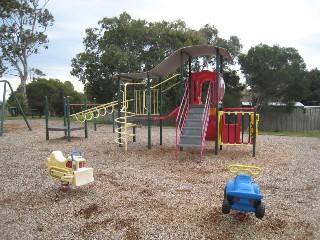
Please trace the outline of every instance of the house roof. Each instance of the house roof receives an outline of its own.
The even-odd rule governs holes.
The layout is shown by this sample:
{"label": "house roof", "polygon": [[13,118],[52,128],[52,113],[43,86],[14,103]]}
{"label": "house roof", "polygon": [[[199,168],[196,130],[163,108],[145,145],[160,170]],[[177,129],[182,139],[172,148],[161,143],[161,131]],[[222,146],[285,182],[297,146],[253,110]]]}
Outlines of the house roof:
{"label": "house roof", "polygon": [[181,61],[184,63],[188,61],[189,57],[208,56],[216,56],[217,52],[226,60],[231,60],[231,56],[227,49],[209,45],[195,45],[191,46],[185,47],[175,51],[175,52],[165,59],[159,64],[149,71],[140,73],[123,73],[116,75],[112,76],[112,78],[116,78],[120,77],[122,81],[123,80],[128,81],[137,80],[141,80],[148,77],[155,77],[159,78],[161,77],[165,77],[177,70],[180,66]]}
{"label": "house roof", "polygon": [[[280,106],[285,106],[288,104],[281,102],[269,102],[268,105],[271,106],[279,107]],[[306,107],[300,102],[295,102],[294,107]],[[251,105],[253,104],[250,102],[242,102],[242,105],[246,106]]]}
{"label": "house roof", "polygon": [[[271,102],[267,104],[270,106],[285,106],[288,104],[281,102]],[[304,105],[300,102],[295,102],[294,105],[294,107],[304,107]]]}

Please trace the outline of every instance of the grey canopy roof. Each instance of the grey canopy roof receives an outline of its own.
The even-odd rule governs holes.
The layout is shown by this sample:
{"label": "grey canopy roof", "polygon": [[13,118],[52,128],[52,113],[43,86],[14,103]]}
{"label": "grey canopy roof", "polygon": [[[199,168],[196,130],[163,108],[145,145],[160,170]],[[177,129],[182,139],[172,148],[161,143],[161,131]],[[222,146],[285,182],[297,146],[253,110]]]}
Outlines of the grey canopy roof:
{"label": "grey canopy roof", "polygon": [[231,60],[231,56],[227,49],[213,46],[209,45],[195,45],[193,46],[185,47],[175,51],[174,53],[165,59],[159,64],[149,71],[140,73],[124,73],[113,76],[112,78],[116,78],[120,77],[122,81],[123,80],[129,81],[134,80],[140,80],[145,78],[149,76],[150,77],[165,77],[169,75],[175,71],[180,67],[181,55],[182,53],[182,58],[183,64],[189,60],[189,57],[208,56],[215,56],[219,50],[219,54],[224,58],[222,59]]}

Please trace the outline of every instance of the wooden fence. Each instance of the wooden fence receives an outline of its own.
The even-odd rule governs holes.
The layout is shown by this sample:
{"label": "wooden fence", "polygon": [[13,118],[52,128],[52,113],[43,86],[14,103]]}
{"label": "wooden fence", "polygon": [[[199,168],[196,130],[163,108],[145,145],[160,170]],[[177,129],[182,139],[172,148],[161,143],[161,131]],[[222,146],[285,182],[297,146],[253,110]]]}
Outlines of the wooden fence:
{"label": "wooden fence", "polygon": [[320,108],[307,108],[302,112],[295,112],[290,114],[286,113],[276,112],[266,112],[260,113],[259,131],[275,131],[298,132],[320,131]]}

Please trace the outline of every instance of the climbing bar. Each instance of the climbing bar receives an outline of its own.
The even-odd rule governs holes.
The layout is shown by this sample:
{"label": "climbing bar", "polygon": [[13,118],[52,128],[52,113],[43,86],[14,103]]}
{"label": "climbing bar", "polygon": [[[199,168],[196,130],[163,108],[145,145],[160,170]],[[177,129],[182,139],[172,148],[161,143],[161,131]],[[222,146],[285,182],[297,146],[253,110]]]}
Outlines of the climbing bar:
{"label": "climbing bar", "polygon": [[[76,113],[70,115],[70,117],[74,117],[78,122],[81,122],[90,121],[90,120],[99,118],[101,116],[105,116],[106,114],[110,114],[115,111],[115,106],[119,105],[117,101],[114,101],[112,102],[95,107]],[[129,104],[127,103],[134,100],[132,98],[131,100],[123,101],[124,105],[125,105]]]}
{"label": "climbing bar", "polygon": [[117,105],[117,101],[115,101],[105,104],[95,107],[89,109],[73,114],[70,115],[70,117],[75,116],[77,114],[84,114],[89,113],[91,112],[100,110],[110,108],[108,107],[112,107],[116,105]]}

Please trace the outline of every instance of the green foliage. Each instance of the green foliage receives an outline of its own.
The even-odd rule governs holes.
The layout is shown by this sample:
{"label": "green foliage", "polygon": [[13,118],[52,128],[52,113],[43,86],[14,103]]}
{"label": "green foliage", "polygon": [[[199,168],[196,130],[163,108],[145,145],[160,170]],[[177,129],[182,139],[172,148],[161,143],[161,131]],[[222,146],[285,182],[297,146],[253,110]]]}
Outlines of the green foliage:
{"label": "green foliage", "polygon": [[[8,69],[18,75],[21,81],[21,87],[20,89],[23,97],[23,101],[26,106],[28,105],[27,101],[26,82],[28,75],[28,59],[30,56],[38,53],[40,46],[47,48],[48,39],[45,33],[47,27],[53,24],[54,19],[50,12],[45,7],[48,1],[48,0],[43,1],[37,0],[1,0],[0,17],[0,56],[4,64]],[[40,2],[44,2],[41,6]]]}
{"label": "green foliage", "polygon": [[[21,114],[21,112],[17,102],[16,99],[15,99],[13,94],[11,93],[7,101],[6,105],[9,110],[11,106],[12,107],[15,107],[17,112],[17,113]],[[18,86],[17,92],[15,92],[16,97],[19,102],[20,105],[23,110],[24,112],[26,108],[26,107],[23,102],[23,97],[21,91],[18,90],[20,90]]]}
{"label": "green foliage", "polygon": [[[116,94],[117,90],[115,80],[109,77],[120,73],[133,72],[142,72],[151,69],[179,48],[192,45],[207,44],[223,44],[223,47],[231,47],[234,55],[237,55],[242,47],[237,37],[231,37],[230,40],[224,40],[218,37],[218,30],[211,25],[207,25],[198,31],[188,28],[185,22],[179,19],[171,22],[164,21],[158,22],[150,22],[140,19],[132,19],[128,13],[124,12],[119,17],[105,18],[99,21],[100,28],[91,28],[86,30],[86,36],[83,42],[84,43],[85,51],[76,55],[72,60],[72,69],[71,74],[79,78],[81,82],[85,84],[85,90],[89,97],[96,97],[98,102],[108,102],[112,101]],[[165,93],[164,99],[166,99],[165,108],[173,109],[179,101],[179,89],[171,89]],[[213,63],[204,58],[204,61],[196,61],[192,63],[193,70],[199,70]]]}
{"label": "green foliage", "polygon": [[305,96],[306,97],[302,99],[302,102],[306,105],[320,105],[320,70],[319,70],[316,68],[308,72],[307,73],[307,78],[309,82],[310,85],[309,94]]}
{"label": "green foliage", "polygon": [[[197,32],[206,39],[205,44],[216,46],[217,46],[228,49],[228,50],[233,57],[233,61],[228,64],[232,64],[231,65],[237,62],[237,59],[243,47],[238,37],[236,36],[230,36],[228,40],[226,39],[220,38],[218,35],[218,31],[213,25],[207,24]],[[211,57],[203,57],[204,61],[202,67],[202,68],[207,67],[211,65],[213,66],[215,65],[215,61],[216,60]]]}
{"label": "green foliage", "polygon": [[[83,103],[83,94],[78,92],[74,90],[74,87],[71,82],[67,81],[63,83],[56,79],[51,79],[37,78],[27,85],[27,92],[29,101],[29,105],[30,109],[35,109],[39,112],[43,114],[44,112],[44,104],[45,96],[47,96],[49,100],[49,110],[52,115],[57,116],[63,116],[63,97],[70,96],[71,103]],[[13,95],[11,94],[7,102],[9,106],[13,106],[17,107],[17,105],[13,98]],[[16,94],[20,102],[22,100],[22,96],[19,91],[21,87],[21,84],[17,90]],[[26,106],[22,106],[23,108]]]}
{"label": "green foliage", "polygon": [[288,103],[298,101],[306,95],[308,91],[308,82],[305,76],[306,67],[304,61],[295,48],[283,48],[276,45],[271,47],[267,45],[261,44],[249,49],[248,54],[241,54],[239,58],[242,72],[245,74],[246,81],[253,94],[254,102],[257,106],[262,105],[262,103],[271,102],[281,102]]}
{"label": "green foliage", "polygon": [[225,83],[225,87],[226,87],[225,91],[225,95],[223,101],[223,107],[241,107],[241,94],[244,89],[245,89],[245,85],[241,83],[240,82],[240,78],[237,74],[235,70],[229,70],[224,72],[223,76]]}

